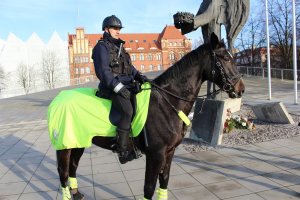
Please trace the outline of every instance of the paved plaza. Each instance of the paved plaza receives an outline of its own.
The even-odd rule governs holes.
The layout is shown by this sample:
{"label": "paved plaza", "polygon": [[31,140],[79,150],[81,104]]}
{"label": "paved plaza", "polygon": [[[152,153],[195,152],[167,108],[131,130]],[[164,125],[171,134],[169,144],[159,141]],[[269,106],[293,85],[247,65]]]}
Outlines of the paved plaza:
{"label": "paved plaza", "polygon": [[[231,200],[277,200],[300,199],[300,136],[287,139],[281,139],[255,144],[240,146],[233,148],[226,147],[194,153],[189,153],[179,146],[173,160],[169,185],[169,200],[218,200],[222,199]],[[0,100],[0,200],[23,200],[56,199],[61,200],[58,175],[56,167],[56,160],[55,151],[52,147],[48,136],[46,116],[47,107],[53,98],[61,89],[48,91]],[[109,151],[93,146],[86,150],[81,160],[78,171],[78,178],[80,190],[85,196],[87,200],[102,200],[115,199],[132,200],[141,198],[143,195],[145,156],[121,166],[116,155]],[[272,80],[272,101],[282,101],[290,113],[300,115],[300,105],[294,105],[293,81]],[[268,101],[267,79],[245,77],[246,91],[242,101],[246,104],[254,104]],[[90,83],[83,87],[95,87],[97,83]]]}

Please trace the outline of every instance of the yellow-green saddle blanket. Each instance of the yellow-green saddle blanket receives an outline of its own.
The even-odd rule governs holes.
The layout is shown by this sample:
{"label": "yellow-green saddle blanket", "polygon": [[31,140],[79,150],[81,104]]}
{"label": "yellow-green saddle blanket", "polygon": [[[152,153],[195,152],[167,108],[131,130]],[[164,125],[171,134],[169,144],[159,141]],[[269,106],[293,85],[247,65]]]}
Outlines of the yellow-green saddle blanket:
{"label": "yellow-green saddle blanket", "polygon": [[[78,88],[76,89],[61,91],[52,101],[48,108],[48,129],[52,145],[57,150],[73,148],[83,148],[90,147],[92,143],[92,138],[95,136],[114,137],[116,134],[116,127],[109,121],[109,115],[112,104],[111,100],[100,98],[95,95],[97,89],[91,88]],[[151,87],[149,83],[146,83],[142,85],[143,90],[136,95],[137,102],[136,113],[131,124],[133,137],[137,137],[142,130],[146,121],[148,111],[151,89],[146,89]]]}

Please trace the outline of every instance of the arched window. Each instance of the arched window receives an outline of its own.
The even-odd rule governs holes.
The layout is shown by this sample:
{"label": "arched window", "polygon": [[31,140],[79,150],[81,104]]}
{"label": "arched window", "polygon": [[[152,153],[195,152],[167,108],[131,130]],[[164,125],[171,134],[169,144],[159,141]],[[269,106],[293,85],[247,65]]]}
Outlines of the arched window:
{"label": "arched window", "polygon": [[140,54],[140,60],[143,61],[144,61],[144,54]]}
{"label": "arched window", "polygon": [[90,74],[90,67],[85,67],[86,74]]}
{"label": "arched window", "polygon": [[153,71],[153,66],[154,65],[150,64],[149,69],[149,71]]}
{"label": "arched window", "polygon": [[134,61],[136,61],[136,55],[134,54],[131,55],[131,60]]}
{"label": "arched window", "polygon": [[182,58],[184,56],[184,52],[180,52],[179,54],[179,58]]}
{"label": "arched window", "polygon": [[170,52],[169,57],[170,60],[175,60],[175,56],[174,52]]}
{"label": "arched window", "polygon": [[80,70],[80,74],[84,74],[85,70],[84,67],[81,67]]}
{"label": "arched window", "polygon": [[161,54],[156,54],[156,60],[161,60]]}

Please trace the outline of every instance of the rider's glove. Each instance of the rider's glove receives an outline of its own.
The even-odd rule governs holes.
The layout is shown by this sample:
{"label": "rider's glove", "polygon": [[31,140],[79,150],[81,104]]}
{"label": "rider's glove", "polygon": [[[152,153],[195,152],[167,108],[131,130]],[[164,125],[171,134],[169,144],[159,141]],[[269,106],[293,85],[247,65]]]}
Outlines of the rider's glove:
{"label": "rider's glove", "polygon": [[124,86],[124,87],[120,89],[120,91],[116,94],[118,94],[124,98],[126,99],[130,99],[131,94],[129,90]]}
{"label": "rider's glove", "polygon": [[130,99],[130,95],[131,95],[130,91],[120,82],[121,83],[117,84],[113,90],[114,92],[126,99]]}
{"label": "rider's glove", "polygon": [[150,80],[145,76],[139,73],[137,73],[135,77],[136,80],[141,84],[146,83],[144,82],[149,82]]}

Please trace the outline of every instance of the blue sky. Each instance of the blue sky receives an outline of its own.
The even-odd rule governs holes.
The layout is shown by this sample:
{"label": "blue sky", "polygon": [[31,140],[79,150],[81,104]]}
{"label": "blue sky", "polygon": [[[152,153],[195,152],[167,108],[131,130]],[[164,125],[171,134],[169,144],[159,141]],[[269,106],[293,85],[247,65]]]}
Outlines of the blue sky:
{"label": "blue sky", "polygon": [[[0,39],[6,40],[10,31],[25,42],[33,32],[37,33],[44,42],[47,42],[54,31],[57,31],[62,38],[66,41],[68,32],[74,33],[76,27],[84,27],[87,33],[102,33],[101,28],[102,22],[105,17],[112,14],[117,15],[122,21],[124,28],[121,32],[126,33],[158,33],[162,31],[165,25],[169,25],[173,24],[173,15],[178,11],[187,11],[196,14],[201,4],[202,0],[174,0],[170,1],[156,0],[115,0],[111,1],[89,0],[0,0]],[[201,31],[199,28],[196,32],[185,35],[192,40],[200,38]]]}

